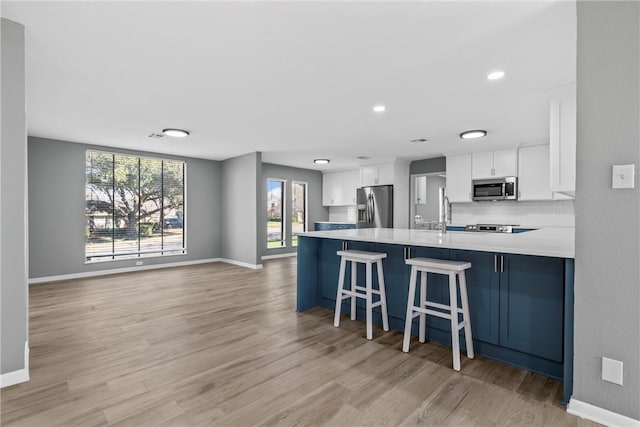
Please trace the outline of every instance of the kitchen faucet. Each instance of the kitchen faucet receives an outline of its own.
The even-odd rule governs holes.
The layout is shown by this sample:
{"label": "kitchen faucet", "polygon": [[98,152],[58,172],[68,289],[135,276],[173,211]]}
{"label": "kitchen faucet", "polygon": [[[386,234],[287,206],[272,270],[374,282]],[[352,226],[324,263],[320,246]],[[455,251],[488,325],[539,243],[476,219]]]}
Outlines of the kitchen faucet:
{"label": "kitchen faucet", "polygon": [[439,191],[439,215],[438,224],[439,228],[442,233],[446,233],[446,229],[447,221],[451,222],[451,204],[448,198],[445,193],[445,188],[440,186]]}

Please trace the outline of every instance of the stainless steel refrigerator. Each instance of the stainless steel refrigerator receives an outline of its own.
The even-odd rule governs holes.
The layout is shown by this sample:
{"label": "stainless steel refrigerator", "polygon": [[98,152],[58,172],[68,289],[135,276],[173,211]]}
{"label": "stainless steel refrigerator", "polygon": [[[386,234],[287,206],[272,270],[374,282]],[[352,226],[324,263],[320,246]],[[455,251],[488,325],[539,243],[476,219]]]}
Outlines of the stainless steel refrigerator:
{"label": "stainless steel refrigerator", "polygon": [[378,186],[365,187],[357,189],[357,219],[356,228],[393,228],[393,185],[384,185]]}

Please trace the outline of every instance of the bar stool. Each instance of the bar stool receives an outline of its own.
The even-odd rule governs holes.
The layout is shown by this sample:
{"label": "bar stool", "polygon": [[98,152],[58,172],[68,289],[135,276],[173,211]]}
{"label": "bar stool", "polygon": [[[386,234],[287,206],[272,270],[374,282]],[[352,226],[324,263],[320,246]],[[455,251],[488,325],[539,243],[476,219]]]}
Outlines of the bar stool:
{"label": "bar stool", "polygon": [[[403,344],[403,352],[409,352],[412,318],[419,316],[419,339],[421,343],[425,342],[426,314],[450,320],[451,324],[451,329],[453,360],[453,370],[460,371],[460,351],[458,330],[464,329],[467,357],[473,359],[474,355],[465,274],[465,270],[471,268],[471,262],[465,262],[426,258],[408,258],[405,263],[412,266],[411,271]],[[449,277],[449,285],[450,305],[443,304],[427,301],[427,273],[443,274]],[[419,306],[414,306],[417,276],[419,271],[421,279],[419,301]],[[458,307],[456,279],[459,279],[460,296],[462,308]],[[458,322],[458,314],[462,314],[462,321]]]}
{"label": "bar stool", "polygon": [[[343,250],[336,252],[341,258],[334,321],[334,326],[339,328],[342,300],[351,298],[351,319],[356,320],[356,298],[362,298],[366,300],[366,323],[367,339],[372,340],[372,309],[377,306],[381,307],[383,326],[384,332],[389,330],[382,260],[387,257],[387,253],[382,253],[354,250]],[[366,265],[366,282],[365,286],[357,285],[357,263],[361,263]],[[351,262],[351,290],[344,289],[344,284],[346,265],[347,262]],[[378,290],[372,289],[372,265],[376,263],[378,278]],[[379,298],[377,302],[373,302],[373,294],[377,294]]]}

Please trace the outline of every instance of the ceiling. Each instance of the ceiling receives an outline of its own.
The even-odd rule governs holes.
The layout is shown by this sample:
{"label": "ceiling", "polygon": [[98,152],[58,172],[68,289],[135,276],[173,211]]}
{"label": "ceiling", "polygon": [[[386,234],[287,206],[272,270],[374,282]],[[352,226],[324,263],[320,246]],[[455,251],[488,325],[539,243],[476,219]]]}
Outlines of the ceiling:
{"label": "ceiling", "polygon": [[[548,142],[548,105],[551,89],[575,81],[576,35],[575,1],[505,2],[131,2],[2,2],[2,16],[24,24],[27,32],[27,98],[29,135],[116,147],[219,160],[255,151],[263,151],[263,161],[320,170],[344,168],[401,158],[422,159],[453,153]],[[188,139],[153,139],[148,136],[170,126],[192,131]],[[490,134],[481,140],[463,141],[457,136],[462,130],[484,128]],[[506,71],[504,80],[488,81],[486,75],[497,68]],[[328,166],[314,166],[313,158],[331,158]],[[374,113],[371,108],[380,102],[388,107],[384,113]],[[362,155],[372,157],[366,162],[355,158]],[[418,138],[429,139],[420,143],[409,142]]]}

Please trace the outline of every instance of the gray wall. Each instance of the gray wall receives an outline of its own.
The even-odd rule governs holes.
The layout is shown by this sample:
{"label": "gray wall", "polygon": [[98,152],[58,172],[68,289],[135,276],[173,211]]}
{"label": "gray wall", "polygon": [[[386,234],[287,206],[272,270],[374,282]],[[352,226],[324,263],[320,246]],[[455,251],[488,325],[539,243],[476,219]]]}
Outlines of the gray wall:
{"label": "gray wall", "polygon": [[[640,142],[640,2],[577,2],[578,43],[577,58],[577,174],[575,207],[576,217],[575,345],[574,366],[574,398],[635,419],[640,419],[640,266],[640,201],[637,175],[640,164],[639,148]],[[635,190],[611,190],[612,164],[636,164]],[[601,380],[601,356],[624,361],[624,387]]]}
{"label": "gray wall", "polygon": [[429,173],[442,172],[446,171],[446,157],[439,157],[437,158],[425,159],[413,161],[410,164],[410,174],[418,174]]}
{"label": "gray wall", "polygon": [[258,221],[263,218],[262,211],[258,212],[258,204],[261,199],[261,194],[258,189],[261,178],[261,152],[255,152],[222,161],[222,222],[223,226],[221,237],[221,256],[226,259],[234,260],[254,265],[260,265],[261,248],[258,244]]}
{"label": "gray wall", "polygon": [[35,278],[94,271],[100,271],[135,266],[135,259],[130,260],[84,263],[85,247],[85,219],[83,207],[85,203],[85,152],[87,148],[181,160],[186,162],[187,207],[186,212],[187,255],[142,258],[145,265],[152,265],[215,258],[220,256],[221,214],[220,206],[222,179],[220,162],[96,146],[42,138],[29,137],[29,235],[30,277]]}
{"label": "gray wall", "polygon": [[24,27],[17,23],[1,18],[1,122],[0,163],[0,203],[2,207],[0,222],[1,244],[0,251],[1,337],[0,372],[3,374],[23,369],[25,343],[28,339],[28,301],[27,268],[28,262],[26,240],[27,227],[26,212],[27,193],[26,166],[27,159],[26,138],[24,52]]}
{"label": "gray wall", "polygon": [[297,248],[291,246],[291,239],[287,237],[287,244],[290,247],[267,249],[266,211],[267,205],[266,180],[270,178],[286,179],[286,187],[284,204],[285,208],[285,236],[291,236],[291,208],[292,204],[291,181],[301,181],[307,183],[307,196],[308,210],[307,217],[308,230],[313,231],[315,221],[327,221],[329,217],[328,207],[322,206],[322,175],[320,171],[311,170],[291,167],[267,163],[263,163],[261,181],[259,187],[261,199],[258,210],[259,224],[259,245],[262,256],[296,252]]}

